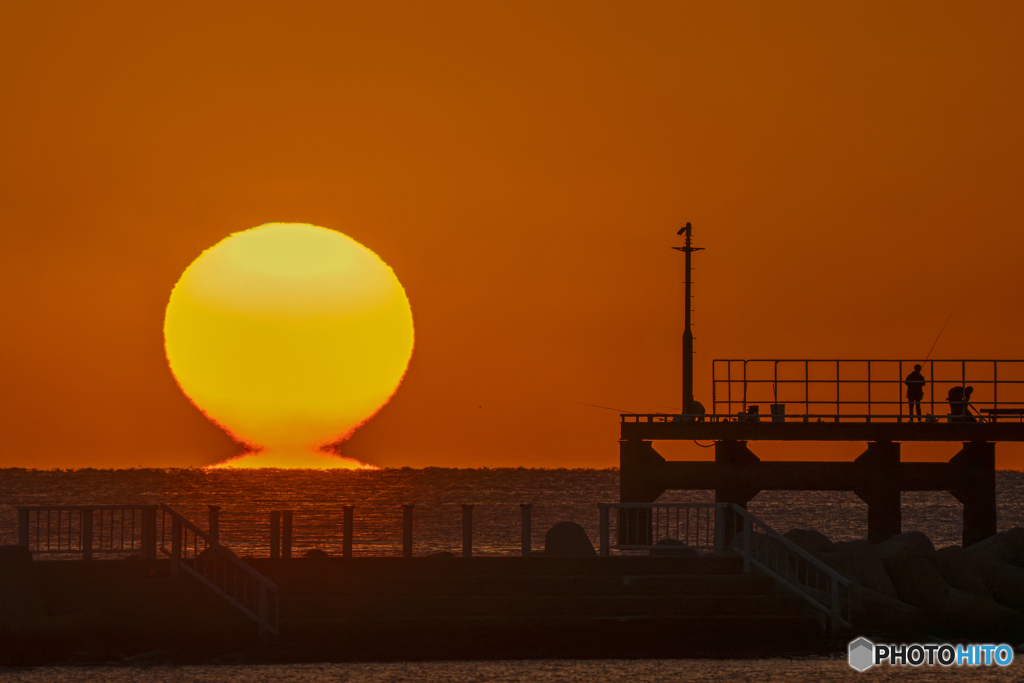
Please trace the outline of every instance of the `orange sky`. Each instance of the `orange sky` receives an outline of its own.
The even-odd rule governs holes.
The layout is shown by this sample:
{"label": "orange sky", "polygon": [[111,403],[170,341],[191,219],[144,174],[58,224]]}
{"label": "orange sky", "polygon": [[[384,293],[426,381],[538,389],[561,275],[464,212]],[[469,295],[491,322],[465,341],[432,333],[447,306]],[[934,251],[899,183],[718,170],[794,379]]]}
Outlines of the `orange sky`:
{"label": "orange sky", "polygon": [[[709,396],[711,357],[921,357],[953,307],[958,309],[934,354],[940,357],[1024,358],[1021,204],[1024,158],[1024,4],[1016,2],[701,3],[587,2],[550,3],[202,3],[157,7],[137,3],[13,4],[5,8],[0,55],[4,163],[0,165],[2,422],[5,439],[0,466],[51,467],[198,466],[220,460],[235,449],[179,392],[165,360],[161,324],[172,286],[192,259],[230,233],[271,221],[308,222],[342,231],[378,253],[395,271],[408,293],[416,325],[416,349],[404,384],[390,405],[345,445],[346,455],[383,466],[616,466],[618,416],[574,401],[647,411],[680,404],[681,262],[674,230],[689,219],[698,245],[695,298],[697,398]],[[855,456],[861,445],[801,447],[803,457]],[[1024,467],[1024,448],[1000,445],[999,467]],[[907,445],[907,457],[949,457],[956,448]],[[708,457],[699,448],[663,448],[672,457]]]}

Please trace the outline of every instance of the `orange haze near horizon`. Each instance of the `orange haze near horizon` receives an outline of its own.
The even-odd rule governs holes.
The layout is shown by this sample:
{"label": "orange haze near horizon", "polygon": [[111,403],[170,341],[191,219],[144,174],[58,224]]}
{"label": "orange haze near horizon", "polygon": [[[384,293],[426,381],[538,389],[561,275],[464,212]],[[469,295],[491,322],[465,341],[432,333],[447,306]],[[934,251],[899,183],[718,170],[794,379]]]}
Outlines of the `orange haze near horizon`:
{"label": "orange haze near horizon", "polygon": [[[956,309],[933,358],[1024,358],[1021,197],[1024,180],[1024,4],[1013,2],[710,3],[664,2],[217,3],[164,6],[116,2],[97,5],[12,4],[6,10],[0,60],[5,161],[0,167],[3,430],[2,467],[177,467],[210,465],[239,454],[239,447],[181,394],[164,357],[162,318],[173,287],[194,258],[229,235],[264,223],[312,223],[346,234],[378,255],[399,275],[416,317],[416,350],[401,386],[387,406],[336,450],[339,455],[383,467],[607,467],[618,465],[618,415],[583,403],[641,412],[668,411],[680,405],[682,263],[675,231],[687,220],[694,224],[695,256],[695,394],[709,405],[712,358],[923,358],[951,310]],[[754,444],[764,458],[850,459],[864,444]],[[949,459],[957,444],[906,444],[904,459]],[[709,458],[711,450],[683,443],[657,446],[668,458]],[[997,467],[1024,469],[1024,448],[1000,443]]]}

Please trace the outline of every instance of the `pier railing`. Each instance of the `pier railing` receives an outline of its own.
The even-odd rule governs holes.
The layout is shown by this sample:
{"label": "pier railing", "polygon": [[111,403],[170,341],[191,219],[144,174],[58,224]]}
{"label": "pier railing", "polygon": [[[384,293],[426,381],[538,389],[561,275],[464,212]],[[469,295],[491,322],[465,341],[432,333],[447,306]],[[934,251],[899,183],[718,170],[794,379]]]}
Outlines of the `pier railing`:
{"label": "pier railing", "polygon": [[156,559],[156,505],[58,505],[54,506],[17,506],[19,545],[26,547],[33,553],[63,555],[80,555],[82,559],[92,559],[94,554],[137,554],[146,559]]}
{"label": "pier railing", "polygon": [[167,504],[161,504],[160,551],[171,559],[172,577],[184,571],[192,575],[259,625],[261,636],[279,635],[279,587],[198,526]]}
{"label": "pier railing", "polygon": [[725,504],[713,503],[599,503],[601,555],[608,556],[612,549],[620,551],[638,551],[662,550],[669,552],[683,547],[698,551],[721,551],[723,539],[715,534],[722,531],[722,524],[716,524],[716,516]]}
{"label": "pier railing", "polygon": [[[949,359],[921,361],[901,359],[714,359],[712,363],[712,398],[710,415],[683,415],[681,419],[803,421],[877,421],[902,422],[910,418],[905,380],[916,364],[922,364],[923,379],[921,409],[935,420],[954,422],[1024,420],[1024,360],[1006,359]],[[976,391],[965,401],[950,400],[950,390],[963,392],[969,386]],[[770,409],[756,416],[749,411],[754,405]],[[668,415],[669,420],[681,417]]]}
{"label": "pier railing", "polygon": [[600,555],[609,556],[611,550],[643,551],[668,554],[682,550],[724,552],[728,549],[742,556],[744,573],[759,571],[829,616],[831,630],[850,626],[850,581],[813,555],[770,527],[754,515],[734,503],[600,503]]}
{"label": "pier railing", "polygon": [[735,503],[729,503],[724,519],[728,519],[729,514],[734,515],[740,530],[731,547],[743,557],[744,571],[749,573],[754,567],[829,616],[831,629],[835,631],[841,627],[850,628],[851,614],[850,586],[851,581]]}

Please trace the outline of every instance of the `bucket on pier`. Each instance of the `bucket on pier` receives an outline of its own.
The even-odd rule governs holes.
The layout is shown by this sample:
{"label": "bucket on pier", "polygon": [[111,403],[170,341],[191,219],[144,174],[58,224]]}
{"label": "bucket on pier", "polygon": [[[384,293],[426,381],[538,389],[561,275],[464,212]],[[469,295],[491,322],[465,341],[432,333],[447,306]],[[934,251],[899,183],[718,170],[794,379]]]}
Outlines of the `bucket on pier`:
{"label": "bucket on pier", "polygon": [[777,403],[770,404],[770,409],[772,418],[772,422],[778,423],[785,422],[785,404]]}

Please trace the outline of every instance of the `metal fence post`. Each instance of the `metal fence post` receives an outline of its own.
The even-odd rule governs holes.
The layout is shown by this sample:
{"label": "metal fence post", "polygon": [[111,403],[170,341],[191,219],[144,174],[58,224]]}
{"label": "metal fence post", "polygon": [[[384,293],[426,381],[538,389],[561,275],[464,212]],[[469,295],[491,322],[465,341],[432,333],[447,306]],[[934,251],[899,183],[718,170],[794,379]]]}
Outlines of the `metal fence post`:
{"label": "metal fence post", "polygon": [[343,521],[343,558],[351,558],[352,554],[354,506],[344,506]]}
{"label": "metal fence post", "polygon": [[157,554],[156,543],[156,518],[157,516],[155,507],[147,507],[142,509],[141,527],[140,534],[141,553],[144,559],[152,560],[156,559]]}
{"label": "metal fence post", "polygon": [[82,560],[92,560],[93,538],[93,509],[82,510],[81,525]]}
{"label": "metal fence post", "polygon": [[472,526],[473,504],[462,504],[462,557],[472,557]]}
{"label": "metal fence post", "polygon": [[219,544],[219,516],[220,506],[212,505],[208,505],[208,534],[212,542]]}
{"label": "metal fence post", "polygon": [[[29,510],[18,509],[18,545],[22,546],[29,550],[30,545],[29,524]],[[37,514],[37,527],[38,525],[38,512]]]}
{"label": "metal fence post", "polygon": [[413,540],[413,512],[415,505],[411,504],[402,505],[403,511],[403,557],[412,558]]}
{"label": "metal fence post", "polygon": [[171,562],[171,574],[172,578],[177,578],[180,574],[180,568],[179,564],[181,559],[182,549],[182,523],[177,519],[172,517],[172,539]]}
{"label": "metal fence post", "polygon": [[522,517],[521,528],[521,553],[523,557],[527,557],[531,555],[532,549],[532,504],[520,504]]}
{"label": "metal fence post", "polygon": [[605,505],[600,503],[599,508],[600,547],[600,556],[610,556],[610,540],[609,517],[609,508]]}
{"label": "metal fence post", "polygon": [[902,414],[904,395],[902,388],[903,377],[902,368],[902,361],[898,361],[898,376],[897,381],[900,383],[896,385],[900,389],[899,394],[899,412],[897,418],[897,423],[902,423]]}
{"label": "metal fence post", "polygon": [[293,523],[293,511],[286,510],[282,512],[281,549],[281,555],[283,559],[290,559],[292,555]]}
{"label": "metal fence post", "polygon": [[271,517],[270,524],[271,524],[270,533],[270,555],[271,559],[280,559],[280,511],[275,510],[270,513]]}

